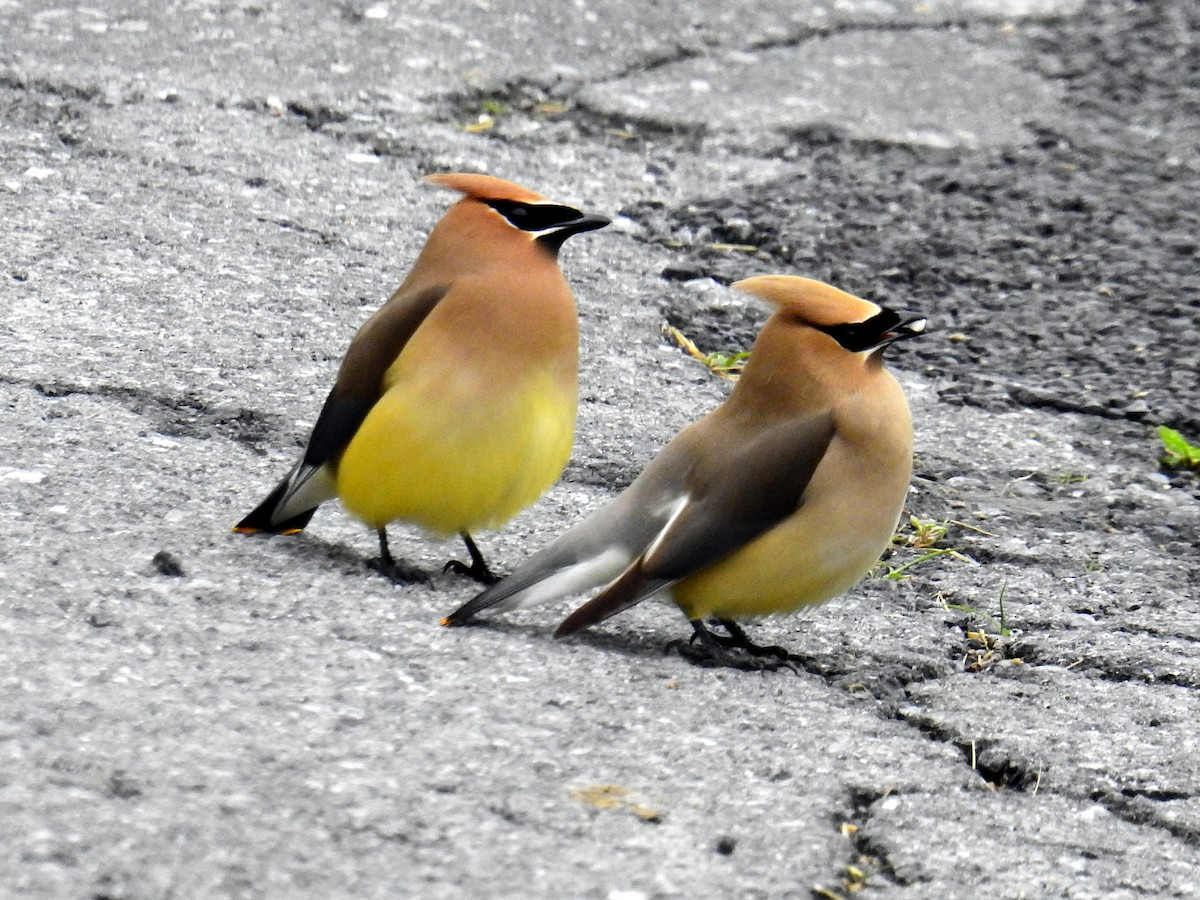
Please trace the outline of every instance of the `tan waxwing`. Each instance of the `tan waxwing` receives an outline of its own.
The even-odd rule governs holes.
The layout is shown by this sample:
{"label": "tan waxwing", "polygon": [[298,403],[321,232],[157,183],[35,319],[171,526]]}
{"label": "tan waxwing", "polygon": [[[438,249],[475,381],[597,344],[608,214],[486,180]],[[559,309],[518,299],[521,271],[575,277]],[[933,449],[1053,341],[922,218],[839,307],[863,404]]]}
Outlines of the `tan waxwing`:
{"label": "tan waxwing", "polygon": [[354,336],[300,460],[264,501],[233,528],[237,532],[292,534],[305,528],[319,504],[337,496],[349,512],[379,533],[382,569],[403,580],[423,575],[393,560],[387,545],[386,525],[401,519],[440,535],[461,534],[471,558],[471,566],[452,560],[449,567],[488,583],[494,580],[469,532],[499,526],[540,497],[559,477],[572,449],[577,402],[578,324],[572,293],[557,263],[558,250],[570,235],[603,227],[610,220],[547,200],[537,193],[493,176],[439,173],[426,180],[464,194],[435,226],[406,280]]}
{"label": "tan waxwing", "polygon": [[[775,308],[757,338],[741,378],[725,403],[678,434],[623,493],[539,551],[507,578],[490,587],[443,620],[444,625],[460,625],[484,609],[508,610],[608,585],[568,617],[554,634],[560,638],[599,622],[659,592],[666,592],[692,623],[700,643],[689,651],[711,660],[737,665],[735,657],[750,654],[787,655],[780,649],[752,645],[736,623],[820,603],[848,589],[867,573],[890,542],[909,487],[912,462],[912,424],[904,393],[881,361],[885,345],[924,333],[926,321],[920,315],[889,310],[812,279],[762,275],[733,285],[765,300]],[[728,637],[711,633],[701,623],[710,616],[727,629]]]}

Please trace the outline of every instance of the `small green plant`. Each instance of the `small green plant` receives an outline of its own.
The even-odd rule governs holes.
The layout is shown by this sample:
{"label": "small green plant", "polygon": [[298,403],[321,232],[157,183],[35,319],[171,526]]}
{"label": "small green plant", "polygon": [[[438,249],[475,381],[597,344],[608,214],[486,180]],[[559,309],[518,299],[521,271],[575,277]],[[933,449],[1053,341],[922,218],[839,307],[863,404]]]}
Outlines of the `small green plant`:
{"label": "small green plant", "polygon": [[1164,450],[1161,460],[1162,464],[1170,468],[1189,469],[1200,469],[1200,446],[1193,445],[1177,431],[1166,426],[1158,426],[1157,433]]}
{"label": "small green plant", "polygon": [[740,375],[750,355],[748,351],[715,351],[706,355],[703,361],[707,368],[719,376],[727,378],[733,378]]}
{"label": "small green plant", "polygon": [[1004,600],[1007,589],[1007,578],[1001,588],[998,599],[999,619],[970,606],[949,603],[944,595],[939,594],[938,598],[945,609],[965,613],[975,619],[974,623],[965,626],[963,632],[966,639],[962,662],[965,670],[971,672],[982,672],[1004,661],[1012,665],[1023,665],[1022,658],[1013,655],[1014,639],[1020,632],[1010,628],[1006,617]]}
{"label": "small green plant", "polygon": [[666,337],[690,356],[700,362],[716,376],[729,380],[737,380],[750,355],[748,351],[714,351],[706,354],[698,348],[693,341],[676,328],[664,322],[660,329]]}
{"label": "small green plant", "polygon": [[491,98],[481,100],[476,110],[467,110],[468,114],[474,114],[474,119],[462,126],[464,131],[471,133],[481,133],[489,130],[494,127],[496,123],[510,113],[510,108],[502,102]]}
{"label": "small green plant", "polygon": [[500,101],[493,99],[484,99],[481,104],[481,112],[494,118],[499,118],[507,114],[509,111],[508,107]]}
{"label": "small green plant", "polygon": [[908,519],[911,532],[905,531],[902,527],[893,538],[893,543],[898,543],[916,549],[923,549],[935,547],[946,535],[950,526],[950,521],[924,520],[914,515],[909,515]]}
{"label": "small green plant", "polygon": [[887,570],[883,575],[884,579],[895,580],[911,577],[909,570],[921,564],[943,556],[949,556],[957,560],[965,562],[971,562],[970,558],[953,548],[932,548],[917,557],[897,566],[885,564]]}
{"label": "small green plant", "polygon": [[1049,480],[1061,484],[1071,484],[1080,483],[1088,480],[1089,476],[1086,474],[1078,472],[1062,472],[1049,477]]}
{"label": "small green plant", "polygon": [[881,563],[885,570],[880,575],[892,581],[910,577],[909,571],[918,565],[943,556],[948,556],[959,561],[973,563],[972,559],[956,548],[936,546],[947,536],[950,525],[958,525],[980,531],[955,520],[925,520],[910,514],[907,525],[902,525],[892,539],[893,544],[921,551],[918,556],[899,565],[893,565],[889,562]]}
{"label": "small green plant", "polygon": [[[983,623],[985,627],[990,626],[992,635],[1005,638],[1013,636],[1013,632],[1007,627],[1004,602],[1008,582],[1006,578],[1001,588],[998,598],[998,619],[970,606],[943,602],[944,608],[975,616]],[[969,632],[967,637],[979,639],[986,645],[987,632]]]}

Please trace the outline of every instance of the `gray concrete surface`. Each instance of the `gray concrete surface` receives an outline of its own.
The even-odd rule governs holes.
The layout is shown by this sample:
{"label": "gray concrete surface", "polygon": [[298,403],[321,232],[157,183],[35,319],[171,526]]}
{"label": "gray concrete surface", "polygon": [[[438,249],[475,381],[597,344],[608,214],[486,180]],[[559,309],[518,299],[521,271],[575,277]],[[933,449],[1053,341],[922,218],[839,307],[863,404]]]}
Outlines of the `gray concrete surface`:
{"label": "gray concrete surface", "polygon": [[[0,1],[0,631],[0,896],[41,898],[708,897],[1200,897],[1199,490],[1195,477],[1158,471],[1153,424],[1194,428],[1200,289],[1194,274],[1200,78],[1192,53],[1200,23],[1189,4],[1072,2],[634,4],[622,2],[56,4]],[[396,587],[365,568],[375,540],[334,505],[296,539],[250,540],[227,532],[297,453],[351,333],[399,280],[450,197],[419,184],[427,171],[486,170],[618,219],[611,229],[570,242],[562,260],[578,296],[584,345],[579,434],[565,481],[509,527],[480,541],[503,569],[619,490],[677,429],[719,401],[727,388],[660,336],[667,318],[709,349],[743,347],[755,315],[718,281],[775,270],[818,275],[865,294],[927,307],[941,333],[892,353],[915,410],[918,463],[910,512],[950,524],[940,545],[960,551],[866,583],[818,611],[753,627],[805,660],[801,675],[698,670],[663,649],[687,630],[675,609],[648,603],[571,642],[548,637],[562,610],[544,608],[455,632],[436,625],[473,587],[448,575],[425,587]],[[459,548],[399,528],[394,545],[431,572]],[[920,553],[898,546],[893,569]]]}

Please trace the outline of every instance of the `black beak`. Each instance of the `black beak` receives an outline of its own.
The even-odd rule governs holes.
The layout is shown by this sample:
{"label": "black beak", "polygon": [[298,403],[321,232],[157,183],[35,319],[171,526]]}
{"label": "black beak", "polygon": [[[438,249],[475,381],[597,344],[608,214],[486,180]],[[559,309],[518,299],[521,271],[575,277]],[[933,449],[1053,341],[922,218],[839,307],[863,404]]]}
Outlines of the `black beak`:
{"label": "black beak", "polygon": [[605,216],[587,213],[583,213],[576,219],[563,224],[558,230],[573,234],[599,229],[611,224],[611,220]]}
{"label": "black beak", "polygon": [[595,214],[581,213],[578,217],[558,225],[553,230],[543,234],[535,240],[556,255],[567,238],[573,235],[602,228],[611,223],[611,219]]}

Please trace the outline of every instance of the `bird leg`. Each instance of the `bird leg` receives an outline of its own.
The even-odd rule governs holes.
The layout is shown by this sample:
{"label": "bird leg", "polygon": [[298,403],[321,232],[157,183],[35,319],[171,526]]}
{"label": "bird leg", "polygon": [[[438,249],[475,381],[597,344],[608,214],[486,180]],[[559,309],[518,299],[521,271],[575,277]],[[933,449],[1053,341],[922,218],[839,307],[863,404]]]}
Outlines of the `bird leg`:
{"label": "bird leg", "polygon": [[739,626],[728,620],[714,620],[728,631],[727,635],[714,634],[699,620],[691,620],[694,633],[690,641],[675,641],[669,646],[690,662],[703,667],[727,667],[751,671],[774,671],[784,667],[797,672],[796,665],[784,648],[776,646],[761,646],[753,643]]}
{"label": "bird leg", "polygon": [[479,549],[468,532],[464,531],[459,533],[464,542],[471,559],[470,565],[455,559],[448,561],[444,566],[443,571],[467,576],[483,584],[488,585],[494,584],[500,580],[500,576],[493,573],[487,565]]}
{"label": "bird leg", "polygon": [[403,561],[397,561],[390,552],[388,545],[386,529],[381,527],[377,531],[379,540],[380,552],[379,558],[367,562],[368,567],[386,576],[396,583],[427,583],[430,579],[428,575],[417,567]]}

